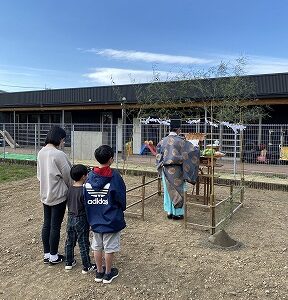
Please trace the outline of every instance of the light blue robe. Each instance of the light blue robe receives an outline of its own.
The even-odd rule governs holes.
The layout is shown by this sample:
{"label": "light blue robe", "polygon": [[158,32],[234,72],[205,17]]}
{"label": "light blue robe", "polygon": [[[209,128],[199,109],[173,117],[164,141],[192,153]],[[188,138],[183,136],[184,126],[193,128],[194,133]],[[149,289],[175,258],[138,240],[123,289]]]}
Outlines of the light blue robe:
{"label": "light blue robe", "polygon": [[162,172],[162,179],[164,198],[164,211],[167,212],[168,215],[176,215],[174,216],[184,215],[184,208],[175,208],[168,192],[167,186],[166,183],[165,176]]}

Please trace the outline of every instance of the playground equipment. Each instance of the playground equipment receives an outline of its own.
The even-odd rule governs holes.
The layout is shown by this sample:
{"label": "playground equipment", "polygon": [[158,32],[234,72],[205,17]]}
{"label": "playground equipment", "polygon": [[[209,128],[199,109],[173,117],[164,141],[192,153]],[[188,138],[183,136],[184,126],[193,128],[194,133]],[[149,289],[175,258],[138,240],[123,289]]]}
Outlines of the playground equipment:
{"label": "playground equipment", "polygon": [[282,146],[280,149],[280,160],[287,161],[288,161],[288,147],[286,146]]}
{"label": "playground equipment", "polygon": [[130,141],[125,144],[126,152],[126,153],[128,156],[133,154],[133,152],[132,141]]}
{"label": "playground equipment", "polygon": [[11,148],[15,149],[17,147],[21,147],[16,143],[15,143],[14,139],[12,137],[9,133],[9,132],[5,130],[1,131],[3,130],[0,130],[0,134],[9,145]]}
{"label": "playground equipment", "polygon": [[151,141],[145,141],[141,148],[140,153],[140,155],[143,155],[147,153],[148,152],[152,153],[155,157],[156,155],[156,148],[154,144],[153,145],[153,141],[149,140]]}

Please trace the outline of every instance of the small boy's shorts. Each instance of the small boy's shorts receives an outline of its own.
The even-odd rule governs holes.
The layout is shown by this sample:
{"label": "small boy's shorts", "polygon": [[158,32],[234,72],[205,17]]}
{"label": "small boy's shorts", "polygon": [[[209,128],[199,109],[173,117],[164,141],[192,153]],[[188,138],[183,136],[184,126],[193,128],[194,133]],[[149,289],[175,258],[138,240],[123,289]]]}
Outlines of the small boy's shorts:
{"label": "small boy's shorts", "polygon": [[91,246],[92,250],[99,251],[105,250],[103,251],[106,253],[110,253],[119,252],[120,250],[120,230],[119,232],[111,233],[99,233],[93,232],[93,237]]}

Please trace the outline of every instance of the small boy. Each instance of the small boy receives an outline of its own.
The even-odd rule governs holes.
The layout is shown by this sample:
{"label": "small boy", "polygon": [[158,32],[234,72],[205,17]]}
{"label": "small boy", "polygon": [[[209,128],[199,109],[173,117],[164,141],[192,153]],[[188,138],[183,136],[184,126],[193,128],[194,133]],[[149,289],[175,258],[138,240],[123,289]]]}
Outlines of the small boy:
{"label": "small boy", "polygon": [[[114,253],[120,251],[120,231],[126,227],[124,216],[124,212],[126,208],[126,187],[124,182],[119,173],[109,167],[113,162],[114,153],[111,147],[107,145],[102,145],[96,149],[94,154],[96,159],[100,165],[94,168],[88,175],[84,188],[84,196],[87,215],[87,218],[93,232],[92,248],[94,251],[94,256],[97,268],[95,282],[111,283],[113,279],[119,275],[118,269],[112,267]],[[105,267],[102,266],[102,252],[104,252],[105,263]]]}
{"label": "small boy", "polygon": [[65,253],[66,261],[65,270],[70,270],[76,265],[76,261],[74,258],[74,248],[77,241],[79,245],[82,263],[83,266],[82,275],[97,269],[95,264],[91,264],[89,252],[90,247],[89,236],[89,225],[87,221],[86,213],[84,203],[83,185],[87,177],[88,171],[86,166],[79,164],[72,166],[70,173],[70,176],[74,181],[73,185],[68,189],[67,198],[68,215],[67,228],[67,237],[65,245]]}

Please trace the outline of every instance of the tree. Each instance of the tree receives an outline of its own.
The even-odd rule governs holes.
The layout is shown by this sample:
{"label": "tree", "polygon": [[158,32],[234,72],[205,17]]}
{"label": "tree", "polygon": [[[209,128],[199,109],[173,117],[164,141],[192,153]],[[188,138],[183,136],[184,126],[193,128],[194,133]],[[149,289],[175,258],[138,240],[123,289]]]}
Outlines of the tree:
{"label": "tree", "polygon": [[256,87],[251,77],[244,76],[245,72],[246,58],[240,57],[234,62],[223,62],[206,70],[194,70],[189,69],[185,71],[181,70],[176,74],[167,74],[167,78],[162,81],[159,72],[153,67],[153,78],[150,84],[144,85],[135,85],[135,92],[139,106],[138,117],[156,116],[160,118],[167,118],[176,110],[184,118],[198,117],[202,113],[203,116],[203,109],[207,110],[209,117],[220,122],[227,121],[234,123],[241,123],[252,122],[264,116],[264,108],[257,106]]}

